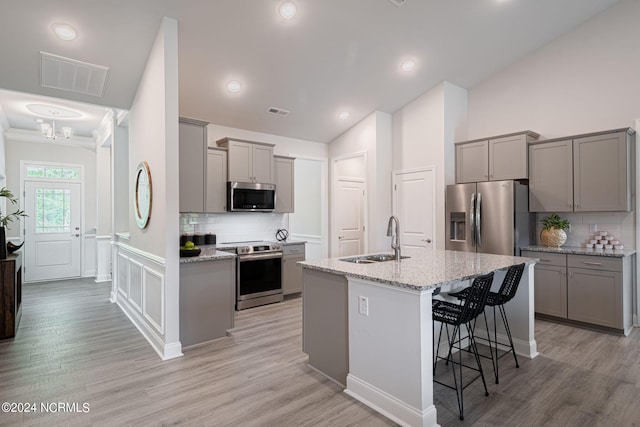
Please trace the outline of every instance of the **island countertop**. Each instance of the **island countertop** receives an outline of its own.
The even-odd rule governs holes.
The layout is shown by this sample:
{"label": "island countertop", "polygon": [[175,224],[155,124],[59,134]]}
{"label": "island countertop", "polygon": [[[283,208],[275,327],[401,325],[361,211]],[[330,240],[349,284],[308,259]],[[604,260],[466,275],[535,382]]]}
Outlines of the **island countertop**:
{"label": "island countertop", "polygon": [[386,284],[398,287],[424,291],[476,277],[493,271],[506,269],[513,265],[521,263],[535,263],[534,259],[528,258],[457,251],[422,249],[405,249],[402,254],[409,257],[400,261],[389,261],[366,264],[351,263],[335,258],[298,262],[302,267]]}

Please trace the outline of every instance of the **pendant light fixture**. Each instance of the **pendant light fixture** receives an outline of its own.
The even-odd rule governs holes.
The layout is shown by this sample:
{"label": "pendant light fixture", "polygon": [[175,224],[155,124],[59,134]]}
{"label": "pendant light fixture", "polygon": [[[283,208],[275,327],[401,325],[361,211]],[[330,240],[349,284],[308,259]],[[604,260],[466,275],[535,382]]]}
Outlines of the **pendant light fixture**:
{"label": "pendant light fixture", "polygon": [[[38,119],[36,120],[40,127],[40,129],[44,136],[48,139],[54,140],[54,141],[58,139],[58,133],[56,127],[55,121],[55,117],[58,115],[58,111],[49,111],[52,118],[50,123],[45,122],[43,119]],[[71,127],[62,127],[62,137],[65,139],[69,139],[71,135]]]}

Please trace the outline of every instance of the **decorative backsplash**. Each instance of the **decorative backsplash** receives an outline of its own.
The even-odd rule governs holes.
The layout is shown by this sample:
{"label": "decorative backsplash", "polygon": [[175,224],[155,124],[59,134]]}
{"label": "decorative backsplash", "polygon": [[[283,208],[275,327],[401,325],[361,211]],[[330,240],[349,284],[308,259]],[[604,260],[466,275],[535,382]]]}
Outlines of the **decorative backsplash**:
{"label": "decorative backsplash", "polygon": [[269,213],[236,212],[232,213],[212,214],[204,214],[184,213],[180,214],[180,220],[181,234],[193,234],[197,233],[202,234],[212,233],[216,234],[218,243],[257,240],[276,241],[275,234],[278,229],[283,228],[288,228],[288,214],[278,213]]}
{"label": "decorative backsplash", "polygon": [[[570,220],[571,228],[567,233],[567,240],[564,246],[575,247],[582,247],[591,240],[596,231],[590,231],[590,225],[597,225],[597,231],[606,231],[608,234],[616,236],[620,243],[624,245],[625,249],[636,249],[635,234],[635,212],[601,212],[597,213],[559,212],[558,215],[564,219]],[[542,227],[541,220],[550,214],[547,213],[538,213],[536,216],[536,244],[541,244],[539,238]]]}

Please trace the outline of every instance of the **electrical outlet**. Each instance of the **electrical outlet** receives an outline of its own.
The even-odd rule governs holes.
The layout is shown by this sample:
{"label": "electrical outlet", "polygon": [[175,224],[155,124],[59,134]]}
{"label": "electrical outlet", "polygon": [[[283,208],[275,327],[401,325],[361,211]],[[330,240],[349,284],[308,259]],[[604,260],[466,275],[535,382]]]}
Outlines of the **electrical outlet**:
{"label": "electrical outlet", "polygon": [[589,224],[589,232],[592,233],[596,233],[598,230],[598,225],[596,224]]}
{"label": "electrical outlet", "polygon": [[368,316],[368,298],[363,296],[359,296],[358,299],[359,309],[359,313],[363,315]]}

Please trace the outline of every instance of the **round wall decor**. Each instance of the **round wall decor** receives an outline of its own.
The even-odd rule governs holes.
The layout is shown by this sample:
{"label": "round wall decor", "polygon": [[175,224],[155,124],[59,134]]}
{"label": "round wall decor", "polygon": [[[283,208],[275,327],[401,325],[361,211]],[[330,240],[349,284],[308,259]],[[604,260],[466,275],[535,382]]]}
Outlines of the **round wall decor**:
{"label": "round wall decor", "polygon": [[134,214],[135,212],[136,222],[139,228],[143,229],[147,226],[151,214],[152,200],[152,183],[150,171],[147,162],[143,161],[138,166],[135,175]]}

